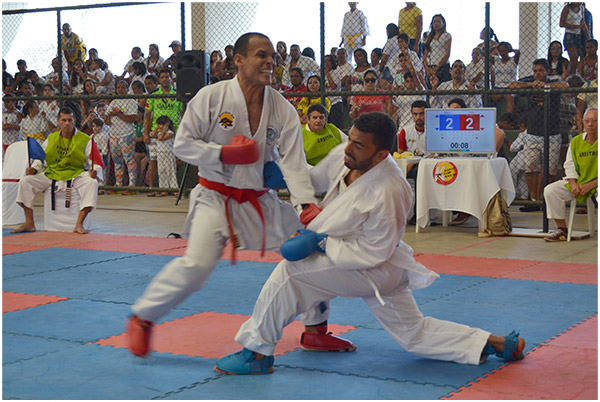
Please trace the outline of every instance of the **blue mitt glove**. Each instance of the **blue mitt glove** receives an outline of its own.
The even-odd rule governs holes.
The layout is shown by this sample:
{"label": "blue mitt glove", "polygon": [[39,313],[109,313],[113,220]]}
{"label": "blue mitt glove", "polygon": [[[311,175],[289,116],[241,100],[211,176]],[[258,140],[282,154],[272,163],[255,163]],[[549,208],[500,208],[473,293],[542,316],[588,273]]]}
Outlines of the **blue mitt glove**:
{"label": "blue mitt glove", "polygon": [[281,188],[285,189],[287,186],[283,178],[282,172],[278,164],[274,161],[270,161],[265,164],[263,169],[264,187],[274,189]]}
{"label": "blue mitt glove", "polygon": [[295,261],[303,259],[307,257],[316,251],[323,253],[325,253],[325,246],[327,234],[315,233],[307,229],[301,229],[297,232],[301,234],[292,238],[291,238],[282,244],[281,249],[281,253],[284,258],[290,261]]}

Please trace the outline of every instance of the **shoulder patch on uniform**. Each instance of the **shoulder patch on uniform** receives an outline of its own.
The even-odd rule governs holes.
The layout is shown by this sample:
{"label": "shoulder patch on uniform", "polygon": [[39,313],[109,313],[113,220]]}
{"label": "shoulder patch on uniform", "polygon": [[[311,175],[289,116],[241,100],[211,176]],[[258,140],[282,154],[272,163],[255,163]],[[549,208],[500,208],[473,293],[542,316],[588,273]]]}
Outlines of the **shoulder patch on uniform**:
{"label": "shoulder patch on uniform", "polygon": [[226,130],[228,130],[233,129],[235,121],[234,115],[229,112],[224,112],[222,113],[221,113],[218,120],[220,125]]}

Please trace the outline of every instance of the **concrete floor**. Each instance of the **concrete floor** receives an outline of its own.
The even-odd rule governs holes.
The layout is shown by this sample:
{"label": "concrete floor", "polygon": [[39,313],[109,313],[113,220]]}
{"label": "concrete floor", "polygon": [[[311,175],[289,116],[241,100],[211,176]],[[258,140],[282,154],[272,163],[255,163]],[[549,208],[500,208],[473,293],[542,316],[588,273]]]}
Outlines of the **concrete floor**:
{"label": "concrete floor", "polygon": [[[592,264],[597,264],[598,258],[597,238],[586,238],[582,240],[574,240],[569,243],[548,243],[540,238],[534,238],[510,236],[502,238],[478,238],[477,233],[477,221],[471,217],[465,224],[455,227],[432,226],[421,230],[417,235],[414,230],[414,226],[408,226],[404,240],[417,252],[439,254],[451,253],[458,256],[489,257]],[[92,232],[97,233],[165,237],[172,232],[181,233],[188,206],[188,198],[183,198],[178,205],[175,205],[176,198],[172,196],[155,198],[148,197],[144,194],[125,196],[119,194],[105,195],[99,195],[97,208],[92,215]],[[519,206],[512,206],[510,210],[513,226],[519,228],[542,229],[542,212],[519,212]],[[36,200],[34,214],[38,229],[43,230],[43,199],[40,195]],[[587,227],[586,215],[576,215],[574,229],[585,231]],[[554,223],[550,221],[550,230],[554,230]]]}

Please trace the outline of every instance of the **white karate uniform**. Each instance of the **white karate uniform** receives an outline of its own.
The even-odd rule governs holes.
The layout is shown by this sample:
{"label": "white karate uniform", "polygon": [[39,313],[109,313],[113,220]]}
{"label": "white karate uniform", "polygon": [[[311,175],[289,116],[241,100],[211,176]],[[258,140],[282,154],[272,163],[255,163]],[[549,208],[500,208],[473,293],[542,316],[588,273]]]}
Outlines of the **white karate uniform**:
{"label": "white karate uniform", "polygon": [[[198,174],[205,179],[239,189],[264,190],[263,167],[267,161],[278,161],[291,195],[292,204],[316,203],[304,154],[301,128],[296,111],[291,104],[275,90],[270,87],[265,87],[262,113],[259,126],[255,134],[251,135],[245,99],[237,77],[202,88],[189,103],[174,140],[173,151],[178,158],[198,167]],[[230,235],[225,212],[225,196],[198,184],[191,192],[189,207],[184,233],[189,239],[185,255],[170,262],[152,281],[141,298],[137,300],[131,310],[142,319],[154,321],[162,316],[193,292],[200,289],[219,261],[226,242]],[[276,192],[272,190],[258,198],[264,214],[266,227],[266,249],[278,249],[281,243],[302,226],[294,209],[290,204],[279,200]],[[249,202],[240,203],[230,199],[229,211],[239,248],[260,249],[262,241],[262,225],[258,213]],[[224,164],[220,159],[222,146],[230,143],[233,136],[242,135],[257,141],[261,153],[256,163],[243,165]]]}
{"label": "white karate uniform", "polygon": [[[411,290],[427,286],[439,276],[414,260],[413,251],[402,239],[413,196],[408,184],[394,160],[389,156],[346,188],[344,178],[349,171],[343,164],[344,145],[339,145],[310,172],[317,191],[328,187],[328,191],[323,201],[324,210],[309,224],[308,229],[329,235],[326,241],[326,254],[315,252],[303,260],[292,262],[285,260],[280,262],[264,286],[256,303],[252,317],[242,325],[235,338],[240,344],[253,351],[267,355],[272,355],[286,325],[290,324],[298,314],[311,310],[321,302],[338,296],[363,298],[379,322],[395,341],[408,351],[425,357],[479,365],[482,351],[490,334],[482,330],[423,316],[416,304]],[[323,322],[327,317],[326,309],[320,318]]]}
{"label": "white karate uniform", "polygon": [[363,39],[370,34],[367,18],[361,10],[356,9],[353,11],[349,11],[345,13],[340,37],[341,36],[343,40],[343,46],[348,52],[348,61],[352,61],[354,50],[361,48]]}
{"label": "white karate uniform", "polygon": [[[96,207],[98,187],[98,180],[102,180],[102,171],[101,166],[94,164],[93,167],[98,174],[98,179],[94,179],[90,177],[89,170],[92,165],[90,156],[92,149],[92,141],[88,141],[85,150],[86,159],[85,162],[85,171],[72,179],[72,189],[78,192],[80,199],[80,210],[88,207],[92,207],[92,211]],[[45,167],[38,159],[32,163],[32,167],[36,169],[38,173],[34,175],[28,175],[24,176],[20,179],[16,203],[18,204],[33,209],[33,203],[36,195],[45,191],[52,185],[52,180],[45,175]],[[64,190],[66,187],[66,181],[57,181],[56,186],[57,190]],[[48,144],[47,138],[41,146],[45,150]]]}

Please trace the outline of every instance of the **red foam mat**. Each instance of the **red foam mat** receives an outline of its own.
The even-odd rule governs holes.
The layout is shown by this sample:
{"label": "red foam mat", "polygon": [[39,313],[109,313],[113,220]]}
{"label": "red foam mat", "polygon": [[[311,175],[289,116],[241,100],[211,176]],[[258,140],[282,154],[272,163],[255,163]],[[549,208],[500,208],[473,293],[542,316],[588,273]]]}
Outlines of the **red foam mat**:
{"label": "red foam mat", "polygon": [[[241,346],[233,340],[240,326],[250,317],[245,315],[224,313],[206,312],[174,320],[157,325],[153,329],[153,335],[151,349],[156,352],[178,354],[208,358],[219,358],[240,350]],[[304,327],[299,321],[295,321],[284,329],[283,336],[276,348],[275,355],[282,355],[299,348],[299,340]],[[127,334],[122,334],[95,342],[104,346],[127,347]],[[334,324],[329,324],[329,330],[337,335],[356,329],[352,326],[345,326]]]}
{"label": "red foam mat", "polygon": [[20,310],[61,301],[69,299],[66,297],[62,297],[41,295],[9,292],[3,291],[2,300],[2,310],[3,314],[9,312]]}
{"label": "red foam mat", "polygon": [[598,400],[598,317],[594,316],[554,338],[527,354],[524,360],[511,363],[505,367],[466,387],[461,387],[458,392],[445,399],[477,400],[504,399],[537,399],[570,400],[574,399],[593,400]]}

